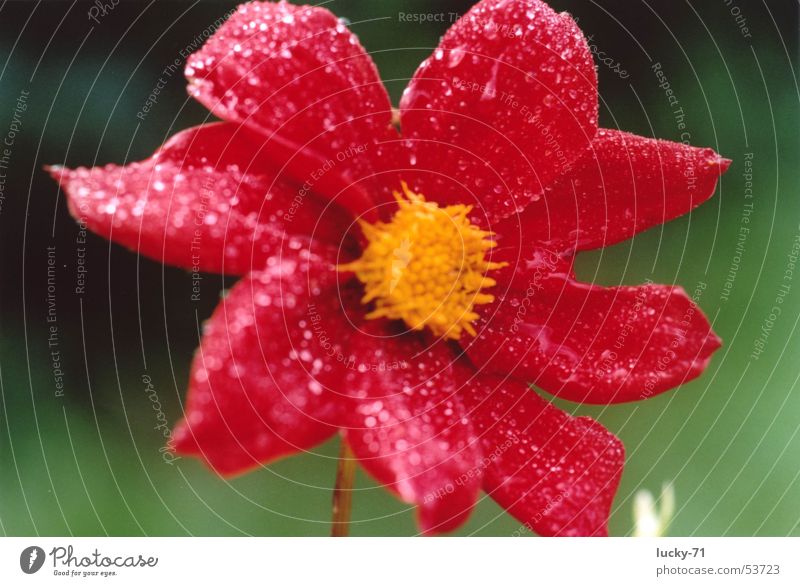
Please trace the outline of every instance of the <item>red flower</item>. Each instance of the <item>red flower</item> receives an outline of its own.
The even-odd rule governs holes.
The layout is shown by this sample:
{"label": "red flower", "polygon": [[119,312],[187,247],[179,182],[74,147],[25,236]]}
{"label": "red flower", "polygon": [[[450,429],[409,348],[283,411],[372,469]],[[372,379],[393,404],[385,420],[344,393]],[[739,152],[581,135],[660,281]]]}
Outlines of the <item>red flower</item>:
{"label": "red flower", "polygon": [[402,136],[392,123],[393,111],[375,66],[354,35],[326,9],[279,3],[246,3],[187,63],[190,93],[224,121],[181,131],[144,162],[93,169],[51,169],[69,196],[70,210],[97,233],[167,264],[243,276],[210,318],[192,368],[186,416],[174,432],[177,452],[198,456],[220,474],[234,474],[312,447],[340,431],[365,468],[406,502],[417,504],[423,531],[447,531],[465,521],[481,488],[529,528],[546,535],[603,535],[624,460],[621,442],[591,418],[567,416],[528,387],[531,382],[552,394],[575,401],[607,404],[647,398],[700,375],[719,343],[702,313],[679,286],[605,287],[576,282],[571,266],[576,252],[610,245],[685,213],[709,198],[729,162],[712,151],[598,128],[596,73],[586,42],[573,20],[536,0],[482,0],[451,28],[431,57],[424,61],[404,93],[399,114]]}

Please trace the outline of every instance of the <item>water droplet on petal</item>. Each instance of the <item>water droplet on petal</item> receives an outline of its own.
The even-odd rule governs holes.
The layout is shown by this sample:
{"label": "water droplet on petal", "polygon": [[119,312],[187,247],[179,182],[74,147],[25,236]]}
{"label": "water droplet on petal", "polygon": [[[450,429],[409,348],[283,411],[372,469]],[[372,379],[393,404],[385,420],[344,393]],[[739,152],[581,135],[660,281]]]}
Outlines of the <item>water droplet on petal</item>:
{"label": "water droplet on petal", "polygon": [[465,51],[459,47],[451,49],[448,58],[448,67],[452,68],[456,67],[463,59],[465,55]]}

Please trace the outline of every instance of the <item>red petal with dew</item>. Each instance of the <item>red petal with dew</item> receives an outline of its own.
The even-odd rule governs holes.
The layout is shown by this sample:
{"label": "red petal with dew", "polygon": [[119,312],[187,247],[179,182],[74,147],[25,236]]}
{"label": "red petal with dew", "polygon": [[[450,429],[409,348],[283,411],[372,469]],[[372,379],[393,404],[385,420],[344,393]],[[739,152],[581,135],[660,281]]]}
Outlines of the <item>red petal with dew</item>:
{"label": "red petal with dew", "polygon": [[581,158],[567,176],[547,188],[543,197],[533,203],[519,216],[510,218],[495,228],[500,242],[505,245],[534,238],[564,250],[585,250],[603,247],[625,240],[646,229],[665,223],[694,209],[713,195],[720,175],[729,167],[730,161],[721,157],[710,148],[698,148],[668,141],[651,139],[615,130],[600,130],[592,144],[592,149]]}
{"label": "red petal with dew", "polygon": [[265,270],[252,274],[238,282],[220,304],[204,328],[201,344],[193,362],[184,420],[178,424],[174,433],[174,447],[179,454],[197,456],[220,474],[237,474],[285,455],[311,448],[334,433],[345,404],[342,394],[329,386],[332,373],[338,369],[346,350],[342,345],[352,327],[342,308],[343,302],[337,294],[335,268],[321,258],[301,253],[296,258],[270,259]]}
{"label": "red petal with dew", "polygon": [[587,417],[572,417],[549,403],[523,384],[490,376],[477,374],[465,383],[464,400],[471,412],[469,417],[481,439],[484,453],[483,466],[483,486],[487,493],[527,528],[545,536],[605,536],[610,509],[624,467],[624,448],[618,439],[599,424]]}
{"label": "red petal with dew", "polygon": [[[155,260],[193,270],[239,274],[261,268],[267,258],[289,244],[307,246],[310,238],[334,258],[345,227],[350,223],[345,212],[307,194],[300,194],[296,186],[265,171],[262,141],[259,136],[230,123],[217,123],[194,127],[176,134],[149,159],[124,166],[108,165],[103,167],[70,169],[50,166],[49,171],[65,190],[71,214],[94,232]],[[294,235],[306,237],[291,244]]]}
{"label": "red petal with dew", "polygon": [[411,150],[408,178],[415,188],[429,198],[444,203],[475,203],[474,217],[486,225],[520,211],[550,184],[563,176],[591,142],[597,128],[597,77],[589,48],[579,28],[567,13],[558,14],[540,0],[482,0],[451,27],[432,56],[423,62],[408,87],[401,102],[403,135]]}
{"label": "red petal with dew", "polygon": [[268,142],[268,155],[300,184],[306,184],[318,192],[338,201],[355,213],[373,213],[373,195],[380,191],[383,182],[374,180],[373,173],[382,168],[382,141],[398,137],[391,124],[391,103],[374,64],[354,35],[327,9],[311,6],[298,6],[285,2],[250,2],[241,6],[201,49],[189,58],[186,69],[190,94],[223,119],[242,123],[262,134]]}
{"label": "red petal with dew", "polygon": [[641,400],[673,388],[698,376],[703,372],[720,343],[702,312],[680,287],[657,285],[606,288],[577,282],[562,275],[552,275],[526,291],[512,291],[498,296],[494,303],[482,306],[477,310],[482,316],[476,324],[478,336],[474,338],[463,337],[462,343],[471,359],[477,364],[498,373],[511,373],[518,379],[535,384],[550,393],[571,401],[604,404]]}
{"label": "red petal with dew", "polygon": [[345,422],[345,438],[365,469],[405,501],[417,505],[420,528],[427,533],[449,531],[462,524],[473,508],[481,482],[479,445],[465,414],[453,373],[454,354],[447,344],[441,342],[428,346],[424,336],[415,334],[400,335],[383,322],[370,322],[353,341],[353,367],[348,377],[348,385],[357,399]]}

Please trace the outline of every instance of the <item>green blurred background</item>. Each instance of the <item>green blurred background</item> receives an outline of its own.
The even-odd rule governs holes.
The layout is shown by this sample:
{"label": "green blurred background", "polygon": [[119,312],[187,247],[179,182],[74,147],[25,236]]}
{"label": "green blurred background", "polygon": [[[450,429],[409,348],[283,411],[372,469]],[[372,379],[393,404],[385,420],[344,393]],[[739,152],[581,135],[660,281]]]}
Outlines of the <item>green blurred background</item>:
{"label": "green blurred background", "polygon": [[[191,357],[198,342],[198,324],[210,315],[220,291],[231,282],[211,275],[203,281],[202,302],[190,304],[191,274],[150,262],[90,234],[86,243],[86,293],[75,295],[79,232],[56,185],[41,170],[42,164],[90,165],[143,159],[175,131],[207,120],[207,111],[186,97],[180,71],[171,76],[144,122],[135,117],[165,69],[197,35],[236,5],[231,2],[122,2],[95,23],[86,16],[92,2],[0,3],[0,136],[5,136],[22,91],[28,93],[9,158],[0,211],[2,298],[0,353],[0,532],[9,535],[327,535],[337,442],[230,481],[219,479],[195,461],[166,462],[160,450],[164,440],[151,399],[155,394],[169,423],[179,419]],[[628,461],[611,519],[613,536],[631,532],[633,495],[643,487],[657,492],[664,481],[674,482],[678,504],[671,535],[800,535],[800,334],[800,271],[796,274],[760,357],[751,356],[778,296],[794,241],[800,233],[798,91],[798,3],[792,0],[770,2],[645,0],[558,0],[553,6],[571,12],[607,62],[599,64],[602,125],[677,141],[688,131],[695,146],[710,146],[735,161],[712,200],[688,216],[638,236],[636,240],[579,258],[578,276],[604,284],[677,283],[694,293],[725,343],[702,378],[647,402],[602,408],[561,407],[595,417],[626,442]],[[395,103],[418,63],[432,51],[448,22],[400,23],[399,13],[464,13],[471,1],[334,0],[325,6],[347,20],[374,57]],[[414,535],[413,512],[360,473],[354,503],[354,535]],[[514,535],[520,525],[485,496],[460,534]],[[55,303],[64,393],[57,395],[48,340],[48,247],[55,247]],[[651,67],[660,61],[685,113],[683,132]],[[745,160],[752,154],[753,199],[746,199]],[[751,229],[740,245],[740,227]],[[750,224],[742,223],[751,202]]]}

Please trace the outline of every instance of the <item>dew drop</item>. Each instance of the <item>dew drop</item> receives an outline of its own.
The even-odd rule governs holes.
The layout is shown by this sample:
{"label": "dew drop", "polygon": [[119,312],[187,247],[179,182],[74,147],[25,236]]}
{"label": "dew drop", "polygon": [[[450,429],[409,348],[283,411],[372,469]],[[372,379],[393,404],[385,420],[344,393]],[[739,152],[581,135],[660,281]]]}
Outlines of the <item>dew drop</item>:
{"label": "dew drop", "polygon": [[459,65],[463,59],[465,55],[465,51],[460,47],[456,47],[450,51],[448,59],[448,67],[453,68]]}

